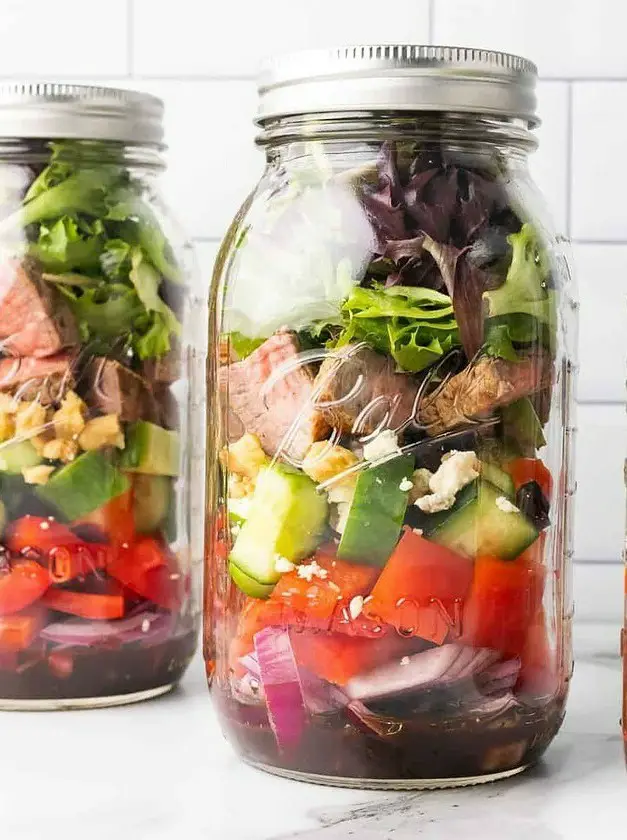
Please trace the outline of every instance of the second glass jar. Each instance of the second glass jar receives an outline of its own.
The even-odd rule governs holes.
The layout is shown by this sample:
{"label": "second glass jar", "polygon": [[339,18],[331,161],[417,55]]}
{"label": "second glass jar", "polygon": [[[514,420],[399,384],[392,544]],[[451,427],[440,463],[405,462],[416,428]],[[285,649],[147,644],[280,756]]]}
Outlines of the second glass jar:
{"label": "second glass jar", "polygon": [[[569,561],[571,548],[572,408],[576,306],[572,280],[526,167],[533,123],[507,114],[422,112],[418,106],[412,114],[385,109],[268,118],[261,121],[268,162],[262,180],[232,226],[218,258],[213,303],[216,366],[210,372],[210,449],[220,460],[210,472],[208,546],[205,657],[225,732],[246,760],[275,773],[344,785],[425,787],[480,781],[516,773],[538,760],[561,726],[571,670]],[[505,56],[513,85],[533,75],[533,69]]]}

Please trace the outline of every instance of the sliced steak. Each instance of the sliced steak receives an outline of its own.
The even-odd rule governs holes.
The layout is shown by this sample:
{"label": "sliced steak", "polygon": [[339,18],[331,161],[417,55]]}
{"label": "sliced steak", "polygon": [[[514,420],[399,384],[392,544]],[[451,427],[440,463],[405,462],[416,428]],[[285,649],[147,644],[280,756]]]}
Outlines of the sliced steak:
{"label": "sliced steak", "polygon": [[178,380],[181,376],[181,367],[182,365],[180,345],[177,343],[167,354],[160,358],[146,360],[142,364],[142,374],[150,384],[159,383],[170,384]]}
{"label": "sliced steak", "polygon": [[0,392],[13,394],[17,399],[32,400],[38,399],[44,406],[59,403],[68,391],[74,387],[75,381],[74,373],[75,355],[64,353],[42,359],[30,358],[8,358],[0,359]]}
{"label": "sliced steak", "polygon": [[141,419],[159,423],[159,407],[149,386],[143,378],[118,361],[101,357],[94,357],[88,363],[84,374],[86,381],[84,398],[89,407],[101,414],[117,414],[122,422],[132,422]]}
{"label": "sliced steak", "polygon": [[[244,430],[258,436],[265,451],[272,456],[279,452],[291,458],[301,459],[313,442],[323,436],[329,430],[326,422],[311,405],[314,382],[314,373],[310,366],[299,363],[300,348],[295,334],[287,330],[279,330],[245,359],[220,369],[221,388],[228,394],[230,422],[239,423]],[[264,396],[262,392],[272,374],[281,375]]]}
{"label": "sliced steak", "polygon": [[159,414],[159,424],[163,427],[176,430],[180,427],[180,413],[178,400],[168,385],[158,384],[153,386],[153,391]]}
{"label": "sliced steak", "polygon": [[68,305],[55,288],[42,279],[41,272],[34,261],[12,259],[0,265],[0,348],[6,355],[44,357],[53,355],[65,348],[78,345],[79,339],[75,321]]}
{"label": "sliced steak", "polygon": [[550,386],[552,374],[552,362],[546,351],[527,355],[518,362],[512,362],[497,358],[483,356],[477,362],[451,378],[446,384],[423,401],[420,408],[420,420],[427,428],[428,434],[432,436],[468,423],[470,419],[477,419],[490,414],[493,410],[511,403],[521,398],[530,396]]}
{"label": "sliced steak", "polygon": [[323,362],[316,380],[316,387],[320,389],[317,403],[341,401],[341,405],[320,409],[329,425],[345,433],[368,434],[377,429],[387,415],[386,428],[397,429],[413,418],[414,404],[420,383],[416,378],[407,374],[397,373],[394,359],[380,354],[365,346],[347,345],[337,354]]}

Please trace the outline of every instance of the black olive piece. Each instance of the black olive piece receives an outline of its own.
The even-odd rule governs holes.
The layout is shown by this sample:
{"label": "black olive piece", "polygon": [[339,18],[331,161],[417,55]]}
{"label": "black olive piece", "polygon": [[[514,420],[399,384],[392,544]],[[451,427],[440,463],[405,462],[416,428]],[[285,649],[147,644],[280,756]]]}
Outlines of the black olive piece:
{"label": "black olive piece", "polygon": [[516,496],[516,503],[521,512],[526,516],[538,530],[543,530],[551,525],[549,515],[550,505],[537,482],[533,481],[520,487]]}

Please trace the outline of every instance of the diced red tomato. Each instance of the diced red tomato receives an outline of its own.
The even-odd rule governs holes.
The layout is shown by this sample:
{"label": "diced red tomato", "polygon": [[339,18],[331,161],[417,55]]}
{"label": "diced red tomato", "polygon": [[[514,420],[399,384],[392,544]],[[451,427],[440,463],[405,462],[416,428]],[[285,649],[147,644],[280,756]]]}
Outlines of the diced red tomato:
{"label": "diced red tomato", "polygon": [[183,584],[173,555],[163,544],[151,537],[144,537],[127,547],[118,546],[107,568],[108,573],[127,588],[141,597],[167,609],[174,609],[180,602]]}
{"label": "diced red tomato", "polygon": [[354,596],[363,596],[369,593],[378,575],[376,568],[338,560],[335,556],[318,553],[313,558],[326,577],[313,576],[310,581],[298,575],[297,571],[284,574],[278,582],[269,599],[269,612],[276,621],[276,604],[281,606],[281,624],[298,626],[309,629],[330,630],[356,635],[368,635],[374,624],[360,615],[352,619],[349,606]]}
{"label": "diced red tomato", "polygon": [[544,608],[541,604],[528,629],[524,647],[521,656],[521,669],[517,688],[523,693],[538,696],[554,695],[557,691],[559,686],[559,677],[555,650],[550,641]]}
{"label": "diced red tomato", "polygon": [[81,542],[52,548],[48,555],[48,567],[51,578],[54,583],[64,583],[79,578],[83,578],[94,572],[105,570],[111,561],[112,553],[111,547],[107,544]]}
{"label": "diced red tomato", "polygon": [[125,605],[123,596],[119,588],[110,594],[93,594],[60,589],[50,588],[43,598],[43,602],[48,608],[88,619],[94,619],[111,620],[121,618],[124,614]]}
{"label": "diced red tomato", "polygon": [[52,549],[76,545],[83,542],[69,527],[50,518],[27,515],[11,523],[7,528],[4,541],[9,550],[17,554],[31,550],[47,555]]}
{"label": "diced red tomato", "polygon": [[473,583],[463,613],[461,641],[474,646],[490,648],[499,651],[505,656],[521,656],[525,646],[528,632],[541,603],[545,576],[543,567],[526,553],[511,562],[488,556],[481,556],[476,559]]}
{"label": "diced red tomato", "polygon": [[535,481],[540,487],[543,493],[548,500],[552,498],[553,480],[550,472],[541,459],[528,458],[518,458],[509,462],[506,467],[514,482],[516,490],[528,483]]}
{"label": "diced red tomato", "polygon": [[80,525],[91,525],[96,527],[114,544],[132,543],[136,537],[133,510],[133,500],[132,489],[129,490],[113,498],[104,505],[72,523],[73,528]]}
{"label": "diced red tomato", "polygon": [[371,670],[396,657],[400,657],[415,650],[415,640],[404,639],[395,633],[383,637],[377,641],[367,638],[353,637],[342,634],[328,634],[305,631],[291,633],[292,644],[299,665],[307,669],[320,678],[339,685],[344,685],[354,676]]}
{"label": "diced red tomato", "polygon": [[462,603],[470,588],[473,577],[474,562],[407,529],[384,568],[371,593],[371,597],[364,606],[364,613],[374,620],[391,625],[406,635],[414,635],[441,645],[449,634],[457,635]]}
{"label": "diced red tomato", "polygon": [[19,612],[41,598],[48,589],[51,583],[48,571],[34,560],[24,559],[12,563],[10,570],[0,572],[0,616]]}
{"label": "diced red tomato", "polygon": [[29,647],[37,635],[42,626],[42,615],[40,611],[32,611],[18,614],[0,617],[0,651],[4,654],[21,651]]}

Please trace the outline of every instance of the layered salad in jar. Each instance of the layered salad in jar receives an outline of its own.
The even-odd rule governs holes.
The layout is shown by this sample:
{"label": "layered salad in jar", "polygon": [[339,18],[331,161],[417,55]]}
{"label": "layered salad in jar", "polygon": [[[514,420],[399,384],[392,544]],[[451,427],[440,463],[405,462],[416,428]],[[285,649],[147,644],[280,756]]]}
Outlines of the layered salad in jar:
{"label": "layered salad in jar", "polygon": [[49,157],[46,164],[1,169],[5,190],[0,228],[0,566],[0,701],[32,702],[135,694],[170,685],[179,678],[195,649],[187,541],[183,504],[180,393],[186,375],[180,332],[186,297],[184,276],[159,221],[148,187],[101,143],[60,142],[47,145],[34,159]]}
{"label": "layered salad in jar", "polygon": [[[313,150],[318,175],[298,178],[287,167],[272,184],[263,211],[245,216],[229,269],[234,286],[246,268],[246,248],[268,276],[287,264],[295,289],[309,252],[317,249],[316,269],[334,293],[306,308],[298,303],[265,332],[262,314],[223,331],[219,372],[228,442],[222,449],[222,497],[214,543],[226,583],[215,590],[217,664],[213,689],[227,729],[245,759],[269,769],[337,780],[437,780],[481,777],[516,770],[538,759],[561,725],[568,676],[552,611],[560,576],[560,480],[545,455],[551,430],[558,338],[555,264],[542,226],[525,213],[496,166],[465,160],[437,146],[391,141],[379,147],[377,160],[349,170]],[[365,225],[370,237],[363,261],[345,257],[360,236]],[[279,298],[288,288],[266,289],[260,281],[256,293],[260,314],[265,294]],[[325,223],[315,231],[310,216],[322,207]]]}

